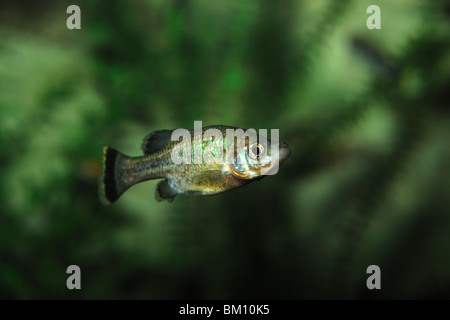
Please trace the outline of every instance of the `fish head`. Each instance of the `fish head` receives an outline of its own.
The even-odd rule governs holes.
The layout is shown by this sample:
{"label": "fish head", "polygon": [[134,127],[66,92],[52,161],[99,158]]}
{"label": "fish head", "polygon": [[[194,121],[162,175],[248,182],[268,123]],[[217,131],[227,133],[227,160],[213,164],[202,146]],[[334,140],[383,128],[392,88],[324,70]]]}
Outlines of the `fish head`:
{"label": "fish head", "polygon": [[251,142],[247,140],[244,147],[237,151],[236,157],[234,158],[230,167],[233,174],[242,179],[253,180],[251,179],[261,178],[267,175],[273,175],[277,173],[279,166],[285,162],[291,154],[291,150],[287,143],[281,142],[282,143],[268,141],[267,139],[263,139],[263,142]]}

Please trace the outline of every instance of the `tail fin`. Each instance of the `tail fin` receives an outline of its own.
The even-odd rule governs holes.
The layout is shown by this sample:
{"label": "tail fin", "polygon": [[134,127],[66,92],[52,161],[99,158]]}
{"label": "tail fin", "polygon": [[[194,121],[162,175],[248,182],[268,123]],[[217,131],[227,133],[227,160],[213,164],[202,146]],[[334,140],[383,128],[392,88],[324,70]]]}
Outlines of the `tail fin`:
{"label": "tail fin", "polygon": [[107,146],[102,146],[102,157],[101,170],[99,184],[99,194],[100,200],[104,205],[108,205],[116,201],[121,195],[124,191],[128,189],[129,185],[124,185],[121,178],[122,170],[122,160],[128,157],[119,152],[115,149]]}

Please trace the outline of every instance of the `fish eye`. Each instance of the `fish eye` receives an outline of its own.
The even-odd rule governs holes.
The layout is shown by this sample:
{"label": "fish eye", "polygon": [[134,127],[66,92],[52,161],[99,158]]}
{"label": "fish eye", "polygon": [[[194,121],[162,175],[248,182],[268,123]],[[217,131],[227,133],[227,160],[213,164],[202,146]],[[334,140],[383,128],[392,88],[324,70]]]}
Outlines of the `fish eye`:
{"label": "fish eye", "polygon": [[253,158],[259,158],[263,155],[264,151],[264,147],[260,144],[254,144],[249,148],[250,152],[250,156]]}

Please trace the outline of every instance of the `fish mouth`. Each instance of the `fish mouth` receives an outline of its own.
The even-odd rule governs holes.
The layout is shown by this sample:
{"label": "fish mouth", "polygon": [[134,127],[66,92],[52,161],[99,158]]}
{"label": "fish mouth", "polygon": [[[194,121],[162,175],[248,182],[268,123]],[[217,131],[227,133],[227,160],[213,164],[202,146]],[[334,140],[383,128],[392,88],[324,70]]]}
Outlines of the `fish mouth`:
{"label": "fish mouth", "polygon": [[274,157],[271,163],[267,167],[263,167],[261,173],[262,176],[269,175],[273,175],[277,173],[278,171],[279,166],[280,166],[287,160],[291,153],[291,150],[287,143],[281,142],[279,145],[278,158],[275,154]]}
{"label": "fish mouth", "polygon": [[291,150],[288,144],[283,142],[282,141],[279,145],[279,163],[280,165],[286,161],[289,157],[291,153]]}

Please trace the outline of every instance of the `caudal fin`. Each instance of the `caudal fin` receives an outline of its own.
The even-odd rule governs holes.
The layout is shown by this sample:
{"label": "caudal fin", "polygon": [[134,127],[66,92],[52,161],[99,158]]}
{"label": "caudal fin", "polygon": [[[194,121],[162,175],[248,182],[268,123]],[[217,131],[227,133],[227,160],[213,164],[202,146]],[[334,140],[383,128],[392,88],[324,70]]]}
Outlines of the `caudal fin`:
{"label": "caudal fin", "polygon": [[102,157],[101,170],[99,182],[99,194],[100,200],[104,205],[108,205],[116,201],[124,191],[128,189],[129,185],[124,185],[121,178],[122,170],[122,160],[127,157],[113,148],[106,146],[102,146]]}

